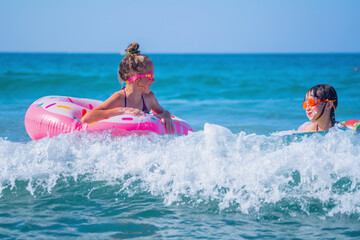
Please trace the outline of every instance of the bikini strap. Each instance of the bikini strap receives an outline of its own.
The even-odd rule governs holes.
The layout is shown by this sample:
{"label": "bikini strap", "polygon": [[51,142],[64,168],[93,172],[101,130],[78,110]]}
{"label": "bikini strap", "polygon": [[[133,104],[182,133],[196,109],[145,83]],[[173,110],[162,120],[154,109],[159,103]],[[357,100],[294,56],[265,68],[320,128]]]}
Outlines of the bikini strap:
{"label": "bikini strap", "polygon": [[125,106],[124,107],[128,106],[127,105],[126,94],[125,87],[123,87],[124,93],[124,100]]}
{"label": "bikini strap", "polygon": [[149,111],[145,103],[145,101],[143,95],[142,96],[141,94],[143,103],[143,107],[142,111],[146,113],[149,113]]}

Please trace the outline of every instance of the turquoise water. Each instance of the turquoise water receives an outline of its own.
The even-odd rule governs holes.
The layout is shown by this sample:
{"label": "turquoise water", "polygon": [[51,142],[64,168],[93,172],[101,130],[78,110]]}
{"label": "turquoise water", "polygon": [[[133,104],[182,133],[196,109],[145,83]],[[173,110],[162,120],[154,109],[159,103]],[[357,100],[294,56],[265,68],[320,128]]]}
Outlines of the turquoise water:
{"label": "turquoise water", "polygon": [[287,131],[296,129],[307,120],[302,107],[302,100],[307,90],[315,84],[326,83],[333,85],[338,92],[339,102],[336,117],[338,121],[360,118],[360,71],[354,71],[355,66],[360,67],[360,54],[316,54],[191,55],[150,54],[155,66],[156,81],[151,87],[162,106],[192,125],[195,132],[187,136],[133,136],[116,138],[106,135],[67,134],[50,139],[32,141],[27,134],[24,125],[24,116],[29,105],[38,98],[49,95],[61,95],[104,100],[120,88],[116,74],[121,55],[107,54],[0,54],[0,238],[11,239],[77,239],[107,239],[112,238],[165,239],[245,239],[262,238],[267,239],[360,238],[360,136],[350,131],[332,129],[326,134],[286,135]]}

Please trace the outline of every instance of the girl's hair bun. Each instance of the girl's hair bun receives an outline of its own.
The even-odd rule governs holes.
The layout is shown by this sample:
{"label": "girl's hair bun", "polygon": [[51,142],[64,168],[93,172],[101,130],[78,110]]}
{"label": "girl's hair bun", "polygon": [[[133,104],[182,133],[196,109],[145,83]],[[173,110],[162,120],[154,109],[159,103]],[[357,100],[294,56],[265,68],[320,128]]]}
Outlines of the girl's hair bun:
{"label": "girl's hair bun", "polygon": [[137,42],[133,42],[128,46],[126,50],[125,50],[127,54],[124,57],[120,63],[118,71],[120,79],[123,81],[125,81],[134,75],[148,73],[150,70],[152,66],[153,69],[153,64],[149,57],[145,55],[140,54],[139,48],[139,44]]}
{"label": "girl's hair bun", "polygon": [[139,47],[139,44],[137,42],[133,42],[135,43],[132,43],[127,47],[126,52],[131,54],[134,53],[140,53],[140,51],[138,51]]}

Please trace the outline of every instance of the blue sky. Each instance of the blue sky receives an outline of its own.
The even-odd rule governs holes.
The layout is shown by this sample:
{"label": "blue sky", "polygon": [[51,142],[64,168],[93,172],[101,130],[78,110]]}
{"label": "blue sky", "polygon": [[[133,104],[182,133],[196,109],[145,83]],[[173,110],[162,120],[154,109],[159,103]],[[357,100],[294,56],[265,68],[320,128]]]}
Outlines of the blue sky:
{"label": "blue sky", "polygon": [[118,53],[130,43],[135,41],[139,42],[142,50],[148,53],[307,53],[360,52],[360,0],[223,0],[184,0],[180,1],[170,0],[157,1],[143,0],[104,0],[100,1],[84,0],[0,0],[0,52],[61,52]]}

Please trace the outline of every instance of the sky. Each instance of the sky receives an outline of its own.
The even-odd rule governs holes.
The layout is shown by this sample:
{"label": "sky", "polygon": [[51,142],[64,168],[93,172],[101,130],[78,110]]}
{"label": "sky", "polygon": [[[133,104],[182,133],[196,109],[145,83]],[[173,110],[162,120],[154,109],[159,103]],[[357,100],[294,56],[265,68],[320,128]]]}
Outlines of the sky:
{"label": "sky", "polygon": [[77,53],[118,53],[125,49],[131,42],[138,42],[142,51],[148,53],[360,53],[360,0],[220,0],[114,0],[0,0],[0,52],[54,52]]}

